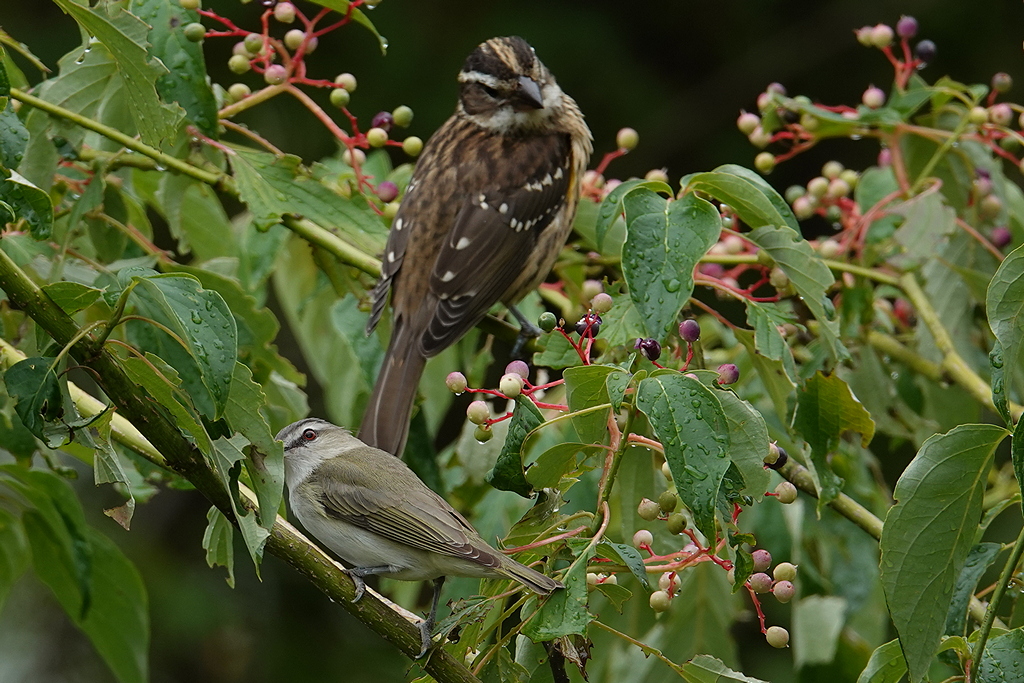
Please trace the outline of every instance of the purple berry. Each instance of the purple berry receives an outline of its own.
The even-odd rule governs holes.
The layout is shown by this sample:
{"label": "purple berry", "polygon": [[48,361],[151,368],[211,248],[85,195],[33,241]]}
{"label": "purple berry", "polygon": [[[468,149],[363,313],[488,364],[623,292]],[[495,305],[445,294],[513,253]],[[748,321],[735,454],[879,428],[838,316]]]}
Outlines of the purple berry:
{"label": "purple berry", "polygon": [[376,187],[376,196],[386,203],[392,201],[397,198],[399,190],[396,184],[390,181],[383,181]]}
{"label": "purple berry", "polygon": [[773,581],[771,577],[767,574],[762,572],[758,572],[751,575],[748,580],[748,584],[755,593],[766,593],[771,590]]}
{"label": "purple berry", "polygon": [[585,336],[596,337],[599,331],[602,321],[599,315],[593,314],[585,314],[576,324],[575,329],[578,335]]}
{"label": "purple berry", "polygon": [[524,379],[528,379],[529,375],[529,366],[523,360],[513,360],[505,367],[505,374],[516,374]]}
{"label": "purple berry", "polygon": [[724,274],[724,268],[721,264],[715,263],[705,263],[700,266],[700,272],[710,277],[717,278],[721,278]]}
{"label": "purple berry", "polygon": [[997,249],[1002,249],[1012,242],[1012,235],[1006,226],[998,226],[993,228],[990,235],[990,240]]}
{"label": "purple berry", "polygon": [[739,370],[735,364],[724,364],[718,367],[719,376],[718,383],[724,385],[731,385],[738,381],[739,377]]}
{"label": "purple berry", "polygon": [[755,572],[763,572],[770,567],[772,558],[770,552],[764,549],[759,549],[752,552],[753,568]]}
{"label": "purple berry", "polygon": [[695,343],[700,337],[701,330],[699,323],[693,319],[689,319],[682,322],[679,326],[679,333],[681,338],[688,343]]}
{"label": "purple berry", "polygon": [[634,348],[639,350],[642,355],[649,360],[655,361],[661,356],[661,346],[659,342],[652,338],[638,338],[634,344]]}
{"label": "purple berry", "polygon": [[930,40],[923,40],[918,42],[914,49],[914,56],[918,59],[925,65],[931,63],[935,59],[937,52],[937,48],[934,42]]}
{"label": "purple berry", "polygon": [[380,111],[372,118],[371,127],[380,128],[386,131],[390,131],[394,123],[394,119],[392,113],[385,111]]}
{"label": "purple berry", "polygon": [[891,151],[887,148],[883,148],[879,152],[877,160],[877,165],[881,167],[887,167],[891,165],[892,159]]}
{"label": "purple berry", "polygon": [[896,26],[896,33],[902,38],[908,39],[914,37],[918,30],[918,22],[914,17],[905,15],[901,17]]}

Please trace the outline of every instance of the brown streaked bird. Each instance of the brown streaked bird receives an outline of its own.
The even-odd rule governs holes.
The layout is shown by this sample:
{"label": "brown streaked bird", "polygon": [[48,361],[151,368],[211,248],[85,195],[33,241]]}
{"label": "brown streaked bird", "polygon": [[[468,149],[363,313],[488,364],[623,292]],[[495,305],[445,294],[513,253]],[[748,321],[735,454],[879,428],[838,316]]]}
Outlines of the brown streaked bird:
{"label": "brown streaked bird", "polygon": [[486,543],[470,523],[440,496],[426,486],[398,457],[368,446],[342,428],[321,419],[306,418],[281,429],[276,438],[284,443],[286,483],[291,510],[309,533],[352,566],[347,571],[356,584],[355,602],[362,597],[365,587],[363,576],[383,575],[402,580],[435,580],[431,612],[421,627],[421,657],[428,649],[444,576],[512,579],[545,596],[564,584],[507,557]]}
{"label": "brown streaked bird", "polygon": [[471,53],[458,76],[460,95],[455,114],[430,138],[415,169],[392,227],[382,261],[382,275],[372,294],[372,313],[366,328],[369,334],[377,324],[390,294],[393,310],[393,330],[385,359],[363,418],[358,436],[368,444],[400,456],[404,450],[413,403],[426,361],[457,341],[499,301],[511,306],[545,279],[570,232],[579,197],[580,183],[592,150],[591,134],[575,101],[565,94],[525,40],[518,37],[499,37],[484,42]]}

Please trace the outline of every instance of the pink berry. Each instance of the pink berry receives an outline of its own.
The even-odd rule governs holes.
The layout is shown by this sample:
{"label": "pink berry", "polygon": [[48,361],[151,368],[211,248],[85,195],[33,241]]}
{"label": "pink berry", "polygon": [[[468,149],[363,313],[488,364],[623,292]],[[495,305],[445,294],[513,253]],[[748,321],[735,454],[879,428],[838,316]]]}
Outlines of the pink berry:
{"label": "pink berry", "polygon": [[268,67],[264,73],[264,79],[267,84],[272,85],[277,85],[282,84],[287,80],[288,74],[286,68],[281,65],[274,64]]}
{"label": "pink berry", "polygon": [[748,584],[753,591],[760,594],[770,592],[772,585],[772,579],[767,573],[759,572],[751,575],[748,580]]}
{"label": "pink berry", "polygon": [[696,342],[700,337],[701,330],[698,322],[693,319],[688,319],[679,324],[679,334],[682,340],[691,343]]}
{"label": "pink berry", "polygon": [[864,105],[872,109],[876,109],[884,105],[885,101],[885,93],[881,89],[874,86],[871,86],[862,93],[862,101]]}
{"label": "pink berry", "polygon": [[772,593],[780,603],[787,603],[795,596],[795,589],[792,583],[788,581],[779,581],[773,586]]}
{"label": "pink berry", "polygon": [[918,30],[918,22],[914,17],[905,15],[899,19],[896,28],[896,33],[902,38],[911,38],[915,36]]}
{"label": "pink berry", "polygon": [[1012,239],[1012,235],[1006,226],[998,226],[993,228],[990,235],[990,240],[997,249],[1002,249],[1011,243]]}
{"label": "pink berry", "polygon": [[525,380],[529,378],[529,367],[526,362],[519,360],[513,360],[505,367],[505,373],[508,374],[512,373],[518,375]]}
{"label": "pink berry", "polygon": [[739,377],[739,370],[735,364],[724,364],[718,367],[719,376],[718,383],[724,385],[731,385],[738,381]]}
{"label": "pink berry", "polygon": [[649,530],[641,529],[634,533],[632,541],[634,547],[639,548],[646,546],[650,546],[653,542],[653,535]]}
{"label": "pink berry", "polygon": [[764,549],[759,549],[752,552],[753,568],[755,572],[763,572],[770,567],[772,558],[770,552]]}
{"label": "pink berry", "polygon": [[390,202],[397,198],[399,191],[397,185],[390,181],[383,181],[376,187],[376,196],[385,202]]}
{"label": "pink berry", "polygon": [[755,114],[743,111],[737,119],[737,126],[740,132],[749,136],[757,128],[760,123],[760,118]]}
{"label": "pink berry", "polygon": [[467,379],[463,373],[456,371],[450,373],[446,378],[445,382],[448,389],[456,394],[460,394],[464,392],[468,385]]}

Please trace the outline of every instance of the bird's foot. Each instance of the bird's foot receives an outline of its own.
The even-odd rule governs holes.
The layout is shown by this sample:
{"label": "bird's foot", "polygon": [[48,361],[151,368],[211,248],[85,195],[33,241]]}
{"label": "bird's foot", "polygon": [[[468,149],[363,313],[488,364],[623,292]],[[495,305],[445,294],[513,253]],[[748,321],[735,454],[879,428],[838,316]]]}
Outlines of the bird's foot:
{"label": "bird's foot", "polygon": [[544,331],[530,321],[514,306],[510,306],[509,310],[520,324],[519,332],[510,354],[513,359],[522,359],[524,349],[530,341],[542,335]]}

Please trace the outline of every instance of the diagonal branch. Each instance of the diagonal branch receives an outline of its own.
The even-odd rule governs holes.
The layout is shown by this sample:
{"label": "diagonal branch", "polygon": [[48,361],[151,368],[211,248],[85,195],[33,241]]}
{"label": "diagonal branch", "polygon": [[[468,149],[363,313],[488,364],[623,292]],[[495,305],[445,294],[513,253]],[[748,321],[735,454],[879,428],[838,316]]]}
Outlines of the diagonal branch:
{"label": "diagonal branch", "polygon": [[[228,493],[206,464],[200,452],[160,411],[157,405],[142,394],[123,369],[118,358],[90,335],[86,333],[71,348],[71,353],[79,363],[92,369],[105,393],[111,399],[127,423],[117,423],[125,428],[119,439],[132,438],[139,453],[186,478],[230,519],[234,519]],[[372,594],[367,594],[357,603],[352,603],[355,586],[340,566],[278,516],[265,548],[305,575],[323,592],[374,631],[412,658],[421,650],[419,629],[394,609]],[[66,345],[80,333],[77,324],[0,249],[0,286],[11,302],[24,311],[59,344]],[[477,680],[464,666],[444,650],[434,650],[422,665],[439,682],[469,683]],[[0,354],[8,363],[13,349],[4,343],[0,348]],[[125,425],[137,427],[137,434],[128,431]]]}

